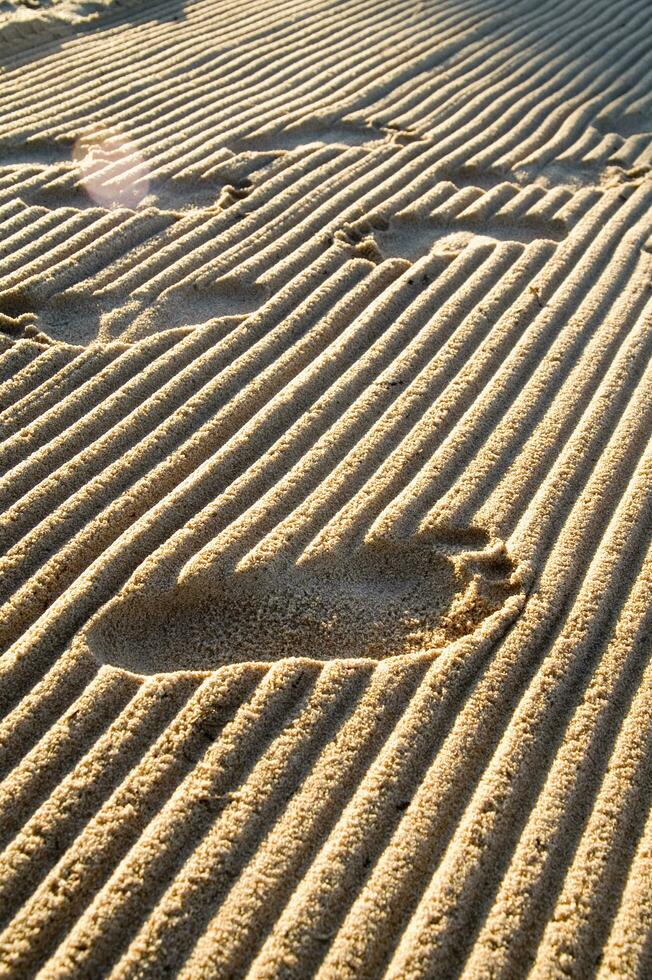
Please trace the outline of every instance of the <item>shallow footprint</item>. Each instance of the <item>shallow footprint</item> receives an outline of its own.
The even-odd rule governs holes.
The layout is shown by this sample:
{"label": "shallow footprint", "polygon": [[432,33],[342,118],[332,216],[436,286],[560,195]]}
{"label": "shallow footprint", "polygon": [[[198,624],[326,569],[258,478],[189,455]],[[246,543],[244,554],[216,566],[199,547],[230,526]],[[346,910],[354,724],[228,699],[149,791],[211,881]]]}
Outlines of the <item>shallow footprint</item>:
{"label": "shallow footprint", "polygon": [[386,541],[300,563],[278,560],[239,571],[219,570],[216,566],[185,579],[163,594],[152,595],[143,590],[125,591],[91,622],[85,640],[98,661],[144,674],[184,670],[209,670],[228,663],[278,660],[291,657],[306,657],[321,661],[339,658],[367,658],[379,660],[402,654],[437,651],[477,628],[486,617],[499,610],[517,590],[513,563],[502,546],[480,550],[448,541],[438,545],[413,540],[404,542]]}

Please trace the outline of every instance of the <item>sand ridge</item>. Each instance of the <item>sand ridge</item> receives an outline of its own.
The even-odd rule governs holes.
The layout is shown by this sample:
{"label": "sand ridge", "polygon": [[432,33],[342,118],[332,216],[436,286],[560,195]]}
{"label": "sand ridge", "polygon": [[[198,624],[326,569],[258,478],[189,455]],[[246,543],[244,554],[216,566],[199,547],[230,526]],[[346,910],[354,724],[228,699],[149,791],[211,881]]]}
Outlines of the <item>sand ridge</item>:
{"label": "sand ridge", "polygon": [[0,705],[0,975],[75,977],[645,977],[650,973],[650,608],[652,353],[652,41],[644,1],[358,0],[243,0],[163,0],[113,3],[43,5],[35,13],[0,4]]}

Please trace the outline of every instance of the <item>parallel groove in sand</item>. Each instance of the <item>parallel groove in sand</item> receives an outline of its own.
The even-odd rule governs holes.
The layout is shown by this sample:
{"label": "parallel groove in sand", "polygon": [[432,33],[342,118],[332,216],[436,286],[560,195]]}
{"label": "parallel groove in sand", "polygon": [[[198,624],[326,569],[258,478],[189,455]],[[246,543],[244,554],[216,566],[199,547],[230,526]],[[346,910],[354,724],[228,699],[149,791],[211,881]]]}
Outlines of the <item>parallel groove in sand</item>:
{"label": "parallel groove in sand", "polygon": [[[0,753],[2,975],[79,976],[356,976],[645,976],[652,967],[650,875],[650,576],[652,387],[650,29],[644,0],[556,2],[349,0],[335,8],[322,0],[280,3],[164,0],[146,8],[115,3],[70,35],[40,21],[5,60],[0,113],[0,410],[2,629]],[[142,677],[97,664],[80,631],[126,585],[156,599],[222,561],[231,568],[264,557],[298,558],[418,533],[455,553],[484,537],[508,543],[528,600],[502,639],[481,627],[437,657],[234,664],[213,672]],[[148,161],[151,196],[137,209],[99,207],[87,195],[69,153],[86,126],[124,130]],[[118,186],[119,167],[109,160],[97,174],[105,189]]]}

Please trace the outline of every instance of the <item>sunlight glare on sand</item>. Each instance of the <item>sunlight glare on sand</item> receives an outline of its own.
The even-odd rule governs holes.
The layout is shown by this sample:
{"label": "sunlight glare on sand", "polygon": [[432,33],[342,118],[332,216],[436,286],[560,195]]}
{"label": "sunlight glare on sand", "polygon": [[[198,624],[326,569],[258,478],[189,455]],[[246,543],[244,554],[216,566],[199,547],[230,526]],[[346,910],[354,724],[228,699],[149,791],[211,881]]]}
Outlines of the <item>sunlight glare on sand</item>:
{"label": "sunlight glare on sand", "polygon": [[80,167],[82,184],[92,201],[103,207],[119,207],[136,208],[147,195],[149,190],[149,171],[147,163],[137,146],[124,134],[106,129],[96,128],[83,133],[76,141],[73,148],[73,161]]}

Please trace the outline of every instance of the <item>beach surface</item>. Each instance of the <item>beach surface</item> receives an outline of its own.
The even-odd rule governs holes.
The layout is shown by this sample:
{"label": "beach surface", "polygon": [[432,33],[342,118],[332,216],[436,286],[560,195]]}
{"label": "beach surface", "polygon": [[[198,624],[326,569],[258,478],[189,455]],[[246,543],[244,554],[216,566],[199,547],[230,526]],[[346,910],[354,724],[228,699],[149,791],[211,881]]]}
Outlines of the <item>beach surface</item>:
{"label": "beach surface", "polygon": [[5,2],[0,13],[0,978],[225,978],[650,978],[652,971],[652,26],[648,0],[212,0]]}

